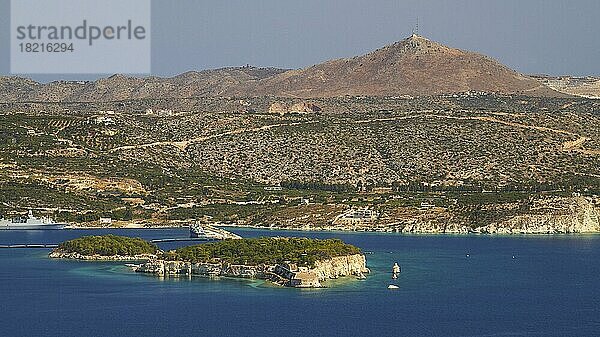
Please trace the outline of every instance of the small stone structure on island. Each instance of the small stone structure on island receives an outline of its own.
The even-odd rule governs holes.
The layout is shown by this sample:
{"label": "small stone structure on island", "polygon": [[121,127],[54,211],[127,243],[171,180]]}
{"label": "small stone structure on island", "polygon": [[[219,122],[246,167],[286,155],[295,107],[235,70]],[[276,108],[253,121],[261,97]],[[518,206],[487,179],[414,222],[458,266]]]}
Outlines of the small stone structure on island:
{"label": "small stone structure on island", "polygon": [[315,288],[322,287],[319,278],[317,274],[312,272],[306,267],[298,267],[296,264],[288,263],[277,265],[274,269],[274,273],[280,276],[288,282],[288,286],[295,287],[305,288],[310,287]]}

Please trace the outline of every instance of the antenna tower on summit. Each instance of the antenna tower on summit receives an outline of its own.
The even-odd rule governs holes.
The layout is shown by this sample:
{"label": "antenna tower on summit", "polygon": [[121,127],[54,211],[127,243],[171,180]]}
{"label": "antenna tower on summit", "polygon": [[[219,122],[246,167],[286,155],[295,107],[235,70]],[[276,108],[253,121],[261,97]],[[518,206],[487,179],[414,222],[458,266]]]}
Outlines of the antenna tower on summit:
{"label": "antenna tower on summit", "polygon": [[413,30],[413,35],[418,35],[419,31],[419,18],[417,17],[416,21],[416,25],[414,29]]}

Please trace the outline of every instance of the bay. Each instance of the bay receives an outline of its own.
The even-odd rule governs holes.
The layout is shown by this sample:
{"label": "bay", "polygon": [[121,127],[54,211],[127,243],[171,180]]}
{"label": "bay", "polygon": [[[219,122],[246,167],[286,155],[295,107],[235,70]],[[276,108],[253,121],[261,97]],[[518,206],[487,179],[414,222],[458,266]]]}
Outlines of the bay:
{"label": "bay", "polygon": [[[234,232],[245,237],[270,236],[303,236],[321,238],[335,237],[357,246],[367,253],[368,266],[372,271],[366,280],[343,279],[327,282],[328,288],[307,290],[279,288],[260,281],[226,279],[186,278],[161,279],[151,276],[132,273],[120,263],[67,261],[47,259],[48,249],[0,249],[0,325],[4,336],[596,336],[600,328],[600,239],[598,235],[516,236],[463,236],[325,232],[267,231],[235,228]],[[56,243],[86,235],[113,234],[154,239],[187,236],[187,229],[141,230],[0,231],[0,244],[31,243]],[[391,280],[391,268],[395,261],[403,267],[399,280]],[[169,249],[182,244],[163,244],[160,248]],[[388,284],[396,284],[400,289],[388,290]]]}

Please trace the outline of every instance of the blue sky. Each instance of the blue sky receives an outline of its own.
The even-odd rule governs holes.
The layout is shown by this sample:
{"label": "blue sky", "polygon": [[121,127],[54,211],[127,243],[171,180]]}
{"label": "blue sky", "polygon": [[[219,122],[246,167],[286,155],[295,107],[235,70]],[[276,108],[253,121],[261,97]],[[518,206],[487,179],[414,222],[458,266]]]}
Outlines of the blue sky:
{"label": "blue sky", "polygon": [[[528,73],[587,75],[600,75],[600,25],[596,22],[600,16],[600,1],[596,0],[363,0],[310,0],[296,1],[274,0],[152,0],[152,71],[153,75],[168,76],[187,71],[249,64],[287,68],[300,68],[330,59],[358,55],[407,37],[412,31],[418,16],[421,35],[453,47],[475,51],[488,55],[521,72]],[[0,74],[9,74],[9,0],[0,0],[0,53]],[[31,76],[40,80],[51,80],[62,76]]]}

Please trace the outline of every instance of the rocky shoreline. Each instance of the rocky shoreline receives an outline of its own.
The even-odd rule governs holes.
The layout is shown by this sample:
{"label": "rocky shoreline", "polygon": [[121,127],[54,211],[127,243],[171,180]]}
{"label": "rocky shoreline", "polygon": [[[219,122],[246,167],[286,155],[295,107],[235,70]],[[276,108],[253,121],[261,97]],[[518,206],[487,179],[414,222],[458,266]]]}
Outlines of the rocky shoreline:
{"label": "rocky shoreline", "polygon": [[88,256],[75,253],[65,253],[58,251],[54,251],[48,255],[51,258],[80,260],[85,261],[114,261],[121,262],[128,261],[142,263],[128,265],[134,272],[152,274],[161,277],[196,276],[203,277],[224,277],[266,280],[281,286],[301,288],[323,288],[323,282],[332,279],[354,276],[363,279],[365,274],[370,272],[366,265],[366,256],[361,254],[342,256],[316,262],[314,268],[300,267],[294,264],[288,263],[273,265],[240,265],[221,263],[194,263],[183,261],[169,261],[160,259],[155,255],[147,254],[132,256],[108,256],[94,255]]}
{"label": "rocky shoreline", "polygon": [[314,267],[300,267],[294,264],[288,263],[273,265],[240,265],[216,263],[194,263],[182,261],[168,261],[157,259],[152,259],[139,265],[135,265],[131,268],[136,272],[152,274],[162,277],[187,276],[218,277],[225,277],[267,280],[282,286],[302,288],[318,288],[323,287],[322,282],[343,277],[353,276],[361,278],[370,271],[366,266],[366,257],[360,253],[355,255],[342,256],[316,262]]}
{"label": "rocky shoreline", "polygon": [[74,252],[62,252],[58,250],[53,250],[48,256],[51,258],[62,259],[66,259],[88,261],[145,261],[155,259],[158,257],[156,255],[148,254],[143,254],[131,256],[114,255],[110,256],[98,255],[99,254],[91,255],[84,255]]}

